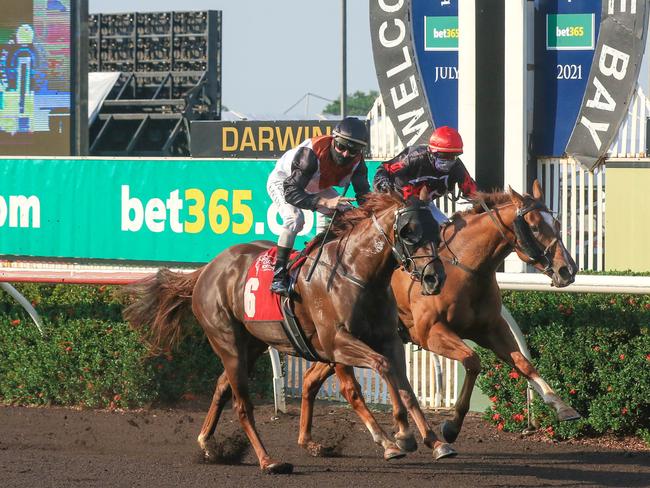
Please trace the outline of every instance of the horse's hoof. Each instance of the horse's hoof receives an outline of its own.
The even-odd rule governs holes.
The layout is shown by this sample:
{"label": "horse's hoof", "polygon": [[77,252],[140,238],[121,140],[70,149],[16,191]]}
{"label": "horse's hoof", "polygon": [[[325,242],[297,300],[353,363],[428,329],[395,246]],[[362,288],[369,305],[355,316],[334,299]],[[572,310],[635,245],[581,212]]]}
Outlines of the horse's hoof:
{"label": "horse's hoof", "polygon": [[568,407],[568,408],[561,409],[558,413],[558,419],[561,421],[570,421],[577,420],[583,417],[577,412],[577,411],[572,408]]}
{"label": "horse's hoof", "polygon": [[262,470],[265,474],[291,474],[293,471],[293,465],[289,463],[274,462],[264,467]]}
{"label": "horse's hoof", "polygon": [[417,443],[414,436],[412,435],[402,438],[395,438],[396,443],[400,450],[404,452],[413,452],[417,451]]}
{"label": "horse's hoof", "polygon": [[454,443],[458,436],[459,431],[455,423],[447,420],[445,420],[441,425],[440,429],[443,439],[448,443]]}
{"label": "horse's hoof", "polygon": [[453,457],[457,455],[457,452],[448,444],[442,444],[433,450],[433,456],[435,460],[443,459],[444,458]]}
{"label": "horse's hoof", "polygon": [[392,447],[389,447],[385,449],[384,454],[384,459],[387,461],[402,458],[406,456],[406,453],[401,450],[396,446]]}

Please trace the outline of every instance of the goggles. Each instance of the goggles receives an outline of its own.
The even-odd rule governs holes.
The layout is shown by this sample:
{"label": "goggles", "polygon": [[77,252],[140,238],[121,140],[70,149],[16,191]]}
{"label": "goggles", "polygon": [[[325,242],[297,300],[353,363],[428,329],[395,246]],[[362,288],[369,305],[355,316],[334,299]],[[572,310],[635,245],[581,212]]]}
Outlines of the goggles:
{"label": "goggles", "polygon": [[336,139],[334,141],[334,146],[337,151],[341,153],[347,151],[350,156],[355,156],[359,154],[363,151],[363,147],[358,145],[344,141]]}

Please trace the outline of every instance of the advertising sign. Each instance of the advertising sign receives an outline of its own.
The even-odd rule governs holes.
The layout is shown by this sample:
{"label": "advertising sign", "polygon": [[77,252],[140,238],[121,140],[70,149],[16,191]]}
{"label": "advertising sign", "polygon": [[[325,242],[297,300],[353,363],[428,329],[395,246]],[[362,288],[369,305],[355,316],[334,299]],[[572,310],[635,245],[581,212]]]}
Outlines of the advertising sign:
{"label": "advertising sign", "polygon": [[0,102],[0,155],[69,155],[71,139],[71,87],[70,50],[72,13],[70,0],[0,0]]}
{"label": "advertising sign", "polygon": [[565,152],[569,137],[575,125],[583,96],[587,86],[588,76],[594,56],[595,42],[597,38],[600,24],[601,0],[574,0],[570,2],[553,0],[535,0],[535,94],[534,111],[533,150],[536,156],[562,156]]}
{"label": "advertising sign", "polygon": [[412,41],[411,2],[400,1],[387,3],[383,0],[371,0],[369,6],[371,35],[375,68],[386,111],[401,141],[405,145],[426,143],[434,126],[429,103],[421,79]]}
{"label": "advertising sign", "polygon": [[459,40],[458,17],[458,0],[448,1],[420,1],[412,1],[413,40],[423,84],[426,92],[435,126],[447,126],[458,127],[458,44]]}
{"label": "advertising sign", "polygon": [[[262,239],[276,241],[280,230],[281,220],[266,191],[266,181],[276,161],[224,161],[177,159],[156,159],[131,161],[123,159],[48,159],[3,159],[0,165],[0,179],[3,183],[0,193],[0,254],[6,256],[177,263],[206,263],[228,246]],[[306,224],[295,244],[298,249],[315,234],[315,213],[305,212]],[[369,164],[369,174],[374,175],[377,163]]]}
{"label": "advertising sign", "polygon": [[370,20],[374,59],[380,89],[388,115],[403,145],[412,145],[426,143],[433,127],[445,125],[458,127],[458,0],[443,0],[439,1],[419,0],[391,2],[380,0],[370,0]]}
{"label": "advertising sign", "polygon": [[232,158],[278,158],[286,151],[295,147],[308,138],[330,134],[339,121],[192,121],[191,123],[191,157]]}
{"label": "advertising sign", "polygon": [[601,161],[615,139],[622,122],[628,112],[628,106],[636,86],[647,34],[649,2],[644,0],[603,1],[602,19],[593,63],[589,73],[587,87],[583,97],[576,123],[568,143],[566,152],[588,168],[592,168]]}

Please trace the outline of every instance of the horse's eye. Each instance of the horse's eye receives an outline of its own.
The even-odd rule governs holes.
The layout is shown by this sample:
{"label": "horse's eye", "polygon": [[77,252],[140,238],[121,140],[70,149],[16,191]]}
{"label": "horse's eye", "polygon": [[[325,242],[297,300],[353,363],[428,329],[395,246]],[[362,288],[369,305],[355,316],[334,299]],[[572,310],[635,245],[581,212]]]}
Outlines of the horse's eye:
{"label": "horse's eye", "polygon": [[530,225],[530,228],[533,233],[539,233],[539,227],[536,225]]}

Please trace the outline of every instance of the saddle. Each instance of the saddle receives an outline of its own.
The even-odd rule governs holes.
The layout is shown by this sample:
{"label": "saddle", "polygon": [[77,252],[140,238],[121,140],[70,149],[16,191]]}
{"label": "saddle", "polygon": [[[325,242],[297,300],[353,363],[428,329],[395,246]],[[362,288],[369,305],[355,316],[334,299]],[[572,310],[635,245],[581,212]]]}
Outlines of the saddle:
{"label": "saddle", "polygon": [[261,253],[253,262],[248,271],[244,292],[245,318],[250,321],[280,322],[289,341],[298,355],[310,361],[322,361],[306,336],[303,329],[298,322],[293,310],[293,301],[291,297],[295,296],[294,289],[298,274],[312,246],[308,245],[303,251],[292,253],[288,265],[290,280],[290,297],[283,297],[273,293],[269,289],[278,248],[274,247]]}

